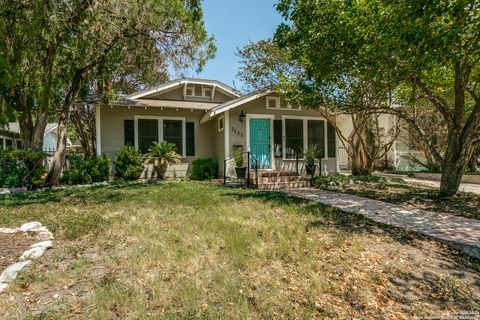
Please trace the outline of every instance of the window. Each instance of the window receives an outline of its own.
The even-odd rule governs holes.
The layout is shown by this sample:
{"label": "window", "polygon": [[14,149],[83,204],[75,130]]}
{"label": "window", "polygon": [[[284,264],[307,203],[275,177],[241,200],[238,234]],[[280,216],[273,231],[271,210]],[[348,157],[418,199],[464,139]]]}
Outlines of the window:
{"label": "window", "polygon": [[2,138],[0,138],[0,149],[4,149],[4,139]]}
{"label": "window", "polygon": [[266,106],[267,109],[275,109],[279,108],[280,104],[280,99],[277,97],[267,97],[266,100],[267,103]]}
{"label": "window", "polygon": [[142,153],[146,153],[153,142],[158,142],[158,119],[138,119],[138,148]]}
{"label": "window", "polygon": [[17,140],[16,143],[17,141],[17,147],[16,145],[17,149],[22,149],[22,144],[21,140]]}
{"label": "window", "polygon": [[183,156],[183,139],[182,120],[163,120],[163,140],[167,142],[175,144],[177,153]]}
{"label": "window", "polygon": [[333,125],[329,124],[327,126],[327,132],[328,152],[328,157],[331,158],[335,158],[336,156],[336,131]]}
{"label": "window", "polygon": [[291,110],[295,110],[297,111],[302,109],[298,106],[294,106],[286,103],[278,97],[272,96],[267,96],[266,101],[266,109],[278,109]]}
{"label": "window", "polygon": [[[187,145],[186,140],[186,128],[190,126],[186,124],[184,118],[153,117],[145,118],[141,118],[141,116],[135,116],[135,120],[133,121],[134,133],[133,141],[137,149],[143,153],[147,152],[149,148],[153,143],[153,142],[164,141],[175,144],[177,153],[183,156],[186,156]],[[131,123],[127,122],[132,120],[125,120],[126,138],[129,134]],[[190,137],[190,141],[193,141],[194,137]],[[192,152],[192,147],[189,148]]]}
{"label": "window", "polygon": [[124,145],[129,145],[133,146],[135,145],[134,136],[134,120],[124,120]]}
{"label": "window", "polygon": [[212,88],[210,87],[203,86],[202,89],[202,96],[204,97],[208,97],[209,99],[212,95]]}
{"label": "window", "polygon": [[[304,149],[303,128],[303,119],[285,119],[285,159],[295,159],[297,154],[298,153],[302,153]],[[303,155],[299,155],[300,159]]]}
{"label": "window", "polygon": [[282,142],[283,138],[282,133],[282,121],[280,120],[274,120],[274,156],[277,158],[281,158],[283,153],[283,146]]}
{"label": "window", "polygon": [[186,88],[186,96],[194,96],[195,94],[195,85],[193,84],[188,84]]}
{"label": "window", "polygon": [[193,122],[187,122],[186,125],[186,155],[189,156],[195,156],[195,126]]}
{"label": "window", "polygon": [[325,157],[325,140],[324,133],[325,135],[324,121],[322,120],[308,120],[307,123],[307,132],[308,146],[315,145],[319,146],[319,152],[318,157],[323,158]]}
{"label": "window", "polygon": [[10,149],[14,148],[13,147],[13,140],[11,139],[5,139],[5,148]]}
{"label": "window", "polygon": [[224,116],[220,116],[218,119],[218,131],[220,132],[224,130]]}
{"label": "window", "polygon": [[206,86],[198,84],[187,84],[186,88],[185,89],[185,95],[189,97],[193,97],[210,98],[212,97],[213,87],[211,86]]}

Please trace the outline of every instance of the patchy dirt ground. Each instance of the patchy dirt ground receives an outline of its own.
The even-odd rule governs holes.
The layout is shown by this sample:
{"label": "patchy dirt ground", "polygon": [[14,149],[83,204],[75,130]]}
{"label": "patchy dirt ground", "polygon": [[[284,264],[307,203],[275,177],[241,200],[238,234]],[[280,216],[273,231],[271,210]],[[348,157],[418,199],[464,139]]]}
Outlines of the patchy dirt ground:
{"label": "patchy dirt ground", "polygon": [[480,310],[480,264],[436,242],[411,233],[377,224],[358,216],[280,193],[225,188],[195,183],[174,183],[158,186],[125,187],[121,188],[107,187],[89,191],[60,191],[53,193],[49,199],[28,196],[13,203],[1,198],[0,205],[0,225],[8,225],[2,219],[43,220],[56,234],[58,245],[46,252],[44,257],[30,266],[0,297],[0,314],[7,319],[330,319],[412,319],[422,316],[441,316],[464,310]]}
{"label": "patchy dirt ground", "polygon": [[0,273],[8,266],[19,261],[19,258],[23,252],[30,248],[30,246],[36,242],[34,237],[25,233],[18,232],[11,234],[0,233]]}
{"label": "patchy dirt ground", "polygon": [[377,182],[368,182],[362,181],[333,183],[322,187],[327,190],[351,194],[368,198],[406,206],[439,212],[443,212],[459,216],[476,219],[480,219],[480,196],[473,193],[460,193],[450,198],[443,198],[438,196],[438,189],[432,187],[421,183],[406,183],[399,179],[394,179],[382,178]]}

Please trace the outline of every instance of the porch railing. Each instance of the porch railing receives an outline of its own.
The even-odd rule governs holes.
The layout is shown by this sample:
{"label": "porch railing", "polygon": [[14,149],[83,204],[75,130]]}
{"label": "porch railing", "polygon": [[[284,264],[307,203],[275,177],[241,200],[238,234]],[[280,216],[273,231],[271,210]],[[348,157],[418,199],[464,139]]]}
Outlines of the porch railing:
{"label": "porch railing", "polygon": [[[246,154],[247,164],[247,169],[246,180],[244,177],[247,187],[251,187],[252,185],[251,181],[250,170],[253,169],[255,170],[255,187],[258,187],[258,160],[250,151],[247,151],[242,154]],[[223,184],[225,185],[227,184],[228,172],[228,161],[233,159],[235,157],[231,156],[230,156],[224,159],[224,171]],[[239,179],[238,176],[237,179]]]}

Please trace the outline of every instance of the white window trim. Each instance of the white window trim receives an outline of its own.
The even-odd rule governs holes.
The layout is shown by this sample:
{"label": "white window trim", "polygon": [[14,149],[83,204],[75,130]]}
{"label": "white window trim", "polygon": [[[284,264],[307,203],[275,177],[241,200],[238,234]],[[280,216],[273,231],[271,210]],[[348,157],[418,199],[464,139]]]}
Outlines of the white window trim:
{"label": "white window trim", "polygon": [[[270,110],[274,109],[275,110],[280,109],[280,99],[279,97],[271,96],[267,96],[266,99],[266,109],[270,109]],[[273,108],[269,106],[270,99],[271,100],[275,100],[275,107]]]}
{"label": "white window trim", "polygon": [[186,159],[186,118],[184,117],[157,116],[136,115],[134,117],[134,133],[135,149],[138,150],[138,119],[149,119],[158,120],[158,142],[163,141],[163,120],[182,120],[182,157]]}
{"label": "white window trim", "polygon": [[[215,86],[201,85],[201,95],[196,95],[195,92],[195,85],[197,84],[186,84],[185,87],[185,97],[205,98],[209,99],[213,99],[214,91]],[[207,90],[210,90],[210,96],[207,96],[206,93]],[[192,89],[192,94],[188,94],[188,89]]]}
{"label": "white window trim", "polygon": [[[213,96],[213,87],[209,86],[206,86],[202,85],[202,97],[206,98],[210,98],[209,99]],[[207,96],[206,93],[207,90],[210,90],[210,96]]]}
{"label": "white window trim", "polygon": [[[185,96],[188,97],[195,97],[195,84],[190,84],[186,83],[185,86]],[[188,89],[192,88],[190,89],[192,89],[192,95],[188,94]]]}
{"label": "white window trim", "polygon": [[[292,106],[291,104],[287,104],[287,108],[281,108],[280,99],[280,97],[272,96],[267,96],[266,99],[266,109],[273,110],[282,110],[297,111],[301,111],[301,107],[300,107],[297,109],[292,108]],[[275,103],[276,107],[273,108],[269,106],[269,100],[273,100],[277,101]]]}
{"label": "white window trim", "polygon": [[275,115],[269,114],[246,114],[246,150],[250,152],[250,119],[269,119],[270,121],[270,154],[271,158],[270,160],[271,168],[269,169],[264,169],[267,170],[274,170],[276,169],[276,165],[274,151],[274,142],[273,138],[274,130],[273,126],[274,124]]}
{"label": "white window trim", "polygon": [[[297,159],[286,159],[286,131],[285,120],[290,119],[296,119],[303,120],[303,152],[305,152],[308,147],[308,120],[318,120],[324,122],[324,139],[325,149],[324,156],[322,160],[328,160],[328,152],[327,123],[326,119],[322,117],[300,116],[295,116],[283,115],[282,118],[282,161],[294,161]],[[303,156],[299,159],[303,160]]]}
{"label": "white window trim", "polygon": [[2,145],[1,143],[0,148],[2,148],[4,151],[6,147],[6,141],[7,137],[5,136],[1,136],[0,134],[0,139],[4,139],[2,141]]}
{"label": "white window trim", "polygon": [[[225,130],[225,119],[223,115],[218,118],[217,123],[218,132],[221,132]],[[221,128],[221,123],[223,123],[223,125]]]}

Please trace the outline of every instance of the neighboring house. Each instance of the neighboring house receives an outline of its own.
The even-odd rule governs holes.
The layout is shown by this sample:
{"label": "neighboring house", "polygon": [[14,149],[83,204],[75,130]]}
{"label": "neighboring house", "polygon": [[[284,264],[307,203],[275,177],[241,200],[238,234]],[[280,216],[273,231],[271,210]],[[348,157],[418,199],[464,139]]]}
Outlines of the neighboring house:
{"label": "neighboring house", "polygon": [[[20,138],[20,131],[19,122],[9,123],[5,130],[0,130],[0,148],[4,149],[8,147],[14,149],[21,149],[22,146]],[[50,153],[56,152],[57,140],[57,132],[58,124],[54,123],[48,123],[45,130],[44,136],[43,147],[43,151]],[[71,145],[70,139],[66,144]]]}
{"label": "neighboring house", "polygon": [[[321,147],[317,168],[326,173],[336,173],[346,165],[346,153],[341,147],[333,127],[329,125],[320,111],[291,106],[282,102],[275,91],[268,89],[246,95],[241,94],[229,86],[218,81],[192,78],[183,78],[127,96],[106,106],[97,106],[96,115],[97,137],[97,153],[112,156],[124,145],[130,144],[145,153],[153,142],[164,140],[175,144],[179,154],[183,155],[183,162],[190,164],[196,158],[215,158],[219,164],[220,174],[234,175],[234,165],[231,156],[233,148],[241,148],[246,151],[251,151],[252,159],[257,159],[259,170],[293,171],[298,170],[304,172],[302,154],[309,145],[315,144]],[[350,127],[348,118],[337,117],[337,125],[347,133]],[[223,162],[228,159],[226,169]]]}

